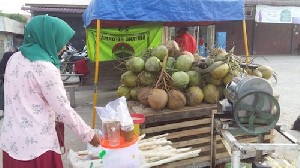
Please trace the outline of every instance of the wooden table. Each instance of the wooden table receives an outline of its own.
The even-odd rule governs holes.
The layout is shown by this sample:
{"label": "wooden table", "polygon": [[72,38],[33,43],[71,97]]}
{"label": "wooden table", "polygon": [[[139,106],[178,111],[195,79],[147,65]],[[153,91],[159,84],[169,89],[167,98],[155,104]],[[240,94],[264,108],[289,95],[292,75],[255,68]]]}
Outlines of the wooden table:
{"label": "wooden table", "polygon": [[206,104],[204,103],[197,106],[191,107],[187,106],[177,110],[163,109],[164,110],[155,111],[149,107],[145,107],[138,102],[132,101],[128,101],[127,103],[130,111],[134,113],[141,113],[145,115],[145,123],[142,127],[141,132],[146,134],[146,136],[153,136],[168,133],[167,139],[172,142],[172,146],[176,148],[180,148],[191,147],[196,150],[201,149],[199,157],[192,158],[178,161],[166,164],[161,167],[182,167],[191,166],[204,167],[210,165],[210,160],[211,156],[210,149],[211,135],[212,111],[217,109],[217,104]]}

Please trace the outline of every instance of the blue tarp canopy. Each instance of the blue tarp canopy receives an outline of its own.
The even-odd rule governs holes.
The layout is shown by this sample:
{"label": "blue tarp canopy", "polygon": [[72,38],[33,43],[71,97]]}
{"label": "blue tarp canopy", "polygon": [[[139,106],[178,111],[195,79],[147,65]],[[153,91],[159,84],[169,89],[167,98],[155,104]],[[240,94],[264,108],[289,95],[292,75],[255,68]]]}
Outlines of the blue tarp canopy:
{"label": "blue tarp canopy", "polygon": [[189,23],[198,22],[226,21],[233,20],[244,20],[244,0],[92,0],[84,12],[83,16],[84,26],[87,27],[95,20],[100,20],[107,21],[111,23],[111,21],[129,21],[138,22],[142,21],[153,22],[157,22],[157,21],[166,23],[171,22],[185,22]]}

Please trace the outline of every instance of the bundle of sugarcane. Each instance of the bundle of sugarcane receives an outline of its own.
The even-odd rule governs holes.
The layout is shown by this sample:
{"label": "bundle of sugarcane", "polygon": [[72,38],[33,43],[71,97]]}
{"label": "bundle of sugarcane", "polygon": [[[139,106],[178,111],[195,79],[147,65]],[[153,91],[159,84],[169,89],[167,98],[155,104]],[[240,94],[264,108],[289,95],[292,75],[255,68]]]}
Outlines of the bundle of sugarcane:
{"label": "bundle of sugarcane", "polygon": [[141,166],[146,168],[150,167],[157,166],[176,161],[190,158],[199,156],[200,151],[202,150],[192,150],[192,148],[181,148],[177,149],[171,146],[172,142],[167,140],[167,138],[168,134],[162,134],[164,135],[155,136],[150,138],[144,139],[145,135],[141,135],[138,145],[141,153],[140,154],[145,157],[145,159],[146,163]]}

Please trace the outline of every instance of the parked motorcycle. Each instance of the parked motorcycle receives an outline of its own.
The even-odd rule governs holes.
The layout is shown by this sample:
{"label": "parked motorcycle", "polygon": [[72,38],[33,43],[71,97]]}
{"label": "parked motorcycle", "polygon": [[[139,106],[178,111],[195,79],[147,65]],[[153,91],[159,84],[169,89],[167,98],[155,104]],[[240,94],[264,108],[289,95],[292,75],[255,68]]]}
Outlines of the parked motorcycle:
{"label": "parked motorcycle", "polygon": [[75,74],[74,67],[76,61],[82,60],[86,60],[88,59],[87,50],[86,46],[84,47],[82,51],[79,51],[70,44],[68,44],[66,48],[67,48],[60,57],[61,62],[60,69],[62,75],[62,79],[64,82],[68,80],[72,75],[70,74]]}

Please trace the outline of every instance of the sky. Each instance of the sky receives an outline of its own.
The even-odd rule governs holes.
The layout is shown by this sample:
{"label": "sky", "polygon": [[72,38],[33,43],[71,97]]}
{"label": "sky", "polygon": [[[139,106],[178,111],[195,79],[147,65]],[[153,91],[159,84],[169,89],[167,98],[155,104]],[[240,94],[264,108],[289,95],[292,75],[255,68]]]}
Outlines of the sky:
{"label": "sky", "polygon": [[21,10],[21,7],[25,5],[25,3],[29,3],[44,4],[69,4],[88,5],[91,0],[53,0],[0,0],[0,10],[5,13],[14,13],[27,14],[29,15],[30,13],[26,11]]}

